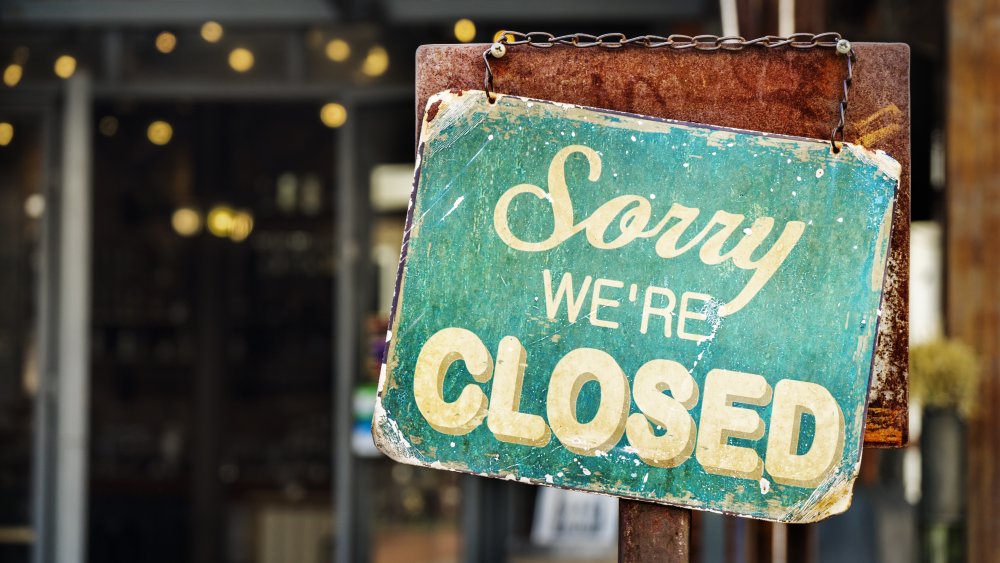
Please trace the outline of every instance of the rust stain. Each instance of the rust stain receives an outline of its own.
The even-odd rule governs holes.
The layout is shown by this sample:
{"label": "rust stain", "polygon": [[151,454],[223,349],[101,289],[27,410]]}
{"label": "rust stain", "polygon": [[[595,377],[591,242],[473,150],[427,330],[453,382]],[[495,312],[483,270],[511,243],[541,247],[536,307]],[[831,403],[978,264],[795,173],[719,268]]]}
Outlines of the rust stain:
{"label": "rust stain", "polygon": [[427,109],[427,122],[429,123],[434,120],[437,114],[442,102],[441,100],[437,100],[430,104]]}

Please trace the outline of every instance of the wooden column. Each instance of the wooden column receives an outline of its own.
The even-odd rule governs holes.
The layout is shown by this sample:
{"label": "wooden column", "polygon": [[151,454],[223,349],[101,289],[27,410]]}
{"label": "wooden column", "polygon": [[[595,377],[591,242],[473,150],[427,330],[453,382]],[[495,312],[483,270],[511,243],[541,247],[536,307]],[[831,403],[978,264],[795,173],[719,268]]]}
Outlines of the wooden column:
{"label": "wooden column", "polygon": [[996,37],[996,22],[1000,20],[1000,0],[952,0],[949,4],[949,65],[947,129],[947,199],[948,207],[947,240],[947,317],[949,334],[972,345],[980,356],[983,369],[980,408],[968,425],[967,538],[968,562],[1000,562],[1000,440],[1000,137],[997,132],[1000,128],[1000,44]]}

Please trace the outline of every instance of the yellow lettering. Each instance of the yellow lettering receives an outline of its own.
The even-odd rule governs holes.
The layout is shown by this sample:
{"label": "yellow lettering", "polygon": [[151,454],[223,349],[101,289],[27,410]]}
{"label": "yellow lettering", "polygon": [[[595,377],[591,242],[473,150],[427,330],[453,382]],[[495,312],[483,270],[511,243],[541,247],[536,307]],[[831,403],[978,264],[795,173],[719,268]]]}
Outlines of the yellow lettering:
{"label": "yellow lettering", "polygon": [[[640,332],[646,335],[648,328],[649,317],[654,314],[662,316],[664,320],[664,336],[669,338],[671,335],[671,318],[676,301],[674,293],[666,288],[651,286],[646,289],[641,319]],[[667,297],[667,307],[652,307],[653,295],[662,295]]]}
{"label": "yellow lettering", "polygon": [[[575,453],[587,456],[597,455],[599,451],[607,452],[620,440],[623,434],[630,405],[630,393],[626,376],[612,356],[600,350],[589,348],[578,348],[565,355],[555,366],[550,380],[547,398],[547,412],[552,431],[566,448]],[[581,390],[588,381],[597,381],[601,390],[601,397],[597,413],[589,422],[581,423],[577,418],[577,401]]]}
{"label": "yellow lettering", "polygon": [[543,272],[543,279],[546,301],[546,312],[548,319],[555,320],[564,296],[567,304],[567,316],[570,323],[575,323],[585,300],[585,296],[592,280],[590,276],[585,277],[584,281],[578,293],[574,299],[572,275],[568,272],[564,273],[557,290],[553,296],[551,272],[546,268]]}
{"label": "yellow lettering", "polygon": [[[774,219],[770,217],[757,218],[737,243],[728,251],[722,250],[743,223],[745,216],[718,210],[706,226],[684,243],[680,240],[700,214],[700,209],[673,203],[662,220],[647,231],[652,214],[651,203],[646,198],[635,195],[621,195],[607,201],[580,223],[575,222],[572,202],[565,176],[566,163],[571,155],[582,154],[587,160],[589,181],[596,182],[601,177],[602,161],[597,152],[583,145],[569,145],[558,151],[549,165],[547,190],[532,184],[520,184],[512,187],[499,198],[494,210],[494,227],[500,239],[513,249],[530,252],[550,250],[585,229],[588,242],[595,248],[607,250],[621,248],[638,238],[658,237],[655,246],[656,254],[665,259],[677,257],[703,242],[698,258],[707,265],[717,265],[730,260],[739,269],[752,271],[751,277],[737,295],[718,309],[719,316],[730,315],[742,309],[761,291],[800,240],[806,226],[802,221],[787,221],[777,241],[757,261],[752,258],[774,227]],[[509,209],[514,199],[521,194],[529,194],[549,202],[554,227],[546,240],[534,242],[524,241],[512,232],[509,223]],[[608,231],[617,218],[619,235],[611,240],[606,240]]]}
{"label": "yellow lettering", "polygon": [[[494,210],[494,227],[500,238],[509,246],[517,250],[537,252],[554,248],[580,230],[574,223],[572,204],[565,178],[564,164],[571,154],[582,153],[587,159],[589,167],[588,180],[595,182],[600,178],[602,165],[599,155],[591,148],[581,145],[572,145],[563,148],[555,155],[548,169],[548,192],[533,184],[522,184],[512,187],[500,197]],[[554,220],[553,231],[547,239],[534,243],[524,241],[513,234],[508,223],[509,207],[514,198],[521,194],[531,194],[540,199],[549,199]]]}
{"label": "yellow lettering", "polygon": [[[778,382],[775,387],[767,446],[765,467],[775,482],[793,486],[813,488],[817,487],[837,463],[843,452],[845,437],[845,421],[841,408],[826,388],[815,383],[785,379]],[[810,413],[815,419],[815,432],[809,451],[797,456],[801,421],[803,413]]]}
{"label": "yellow lettering", "polygon": [[655,248],[656,254],[667,259],[679,256],[698,244],[708,232],[707,227],[678,249],[679,239],[687,229],[694,221],[700,213],[700,209],[687,207],[674,202],[665,217],[652,232],[648,232],[647,235],[654,235],[668,223],[670,219],[677,218],[678,222],[667,229],[657,241]]}
{"label": "yellow lettering", "polygon": [[[621,248],[644,234],[643,230],[648,223],[651,215],[651,206],[648,200],[642,197],[633,195],[625,195],[611,199],[600,207],[587,219],[580,223],[579,227],[585,227],[587,239],[593,247],[600,249],[614,249]],[[604,240],[607,230],[615,218],[621,215],[619,226],[620,235],[612,241],[608,242]],[[634,207],[625,211],[630,204]]]}
{"label": "yellow lettering", "polygon": [[713,299],[710,295],[692,292],[685,292],[682,296],[677,332],[679,337],[683,339],[693,340],[699,342],[709,339],[711,335],[698,334],[687,331],[687,320],[707,320],[708,316],[704,313],[690,310],[688,306],[691,300],[697,300],[707,304]]}
{"label": "yellow lettering", "polygon": [[614,329],[619,327],[619,322],[605,320],[598,318],[598,314],[600,307],[610,307],[614,308],[620,305],[619,301],[611,299],[602,298],[600,293],[602,288],[606,287],[623,288],[625,284],[621,281],[599,278],[594,285],[594,290],[591,303],[591,311],[589,316],[591,325]]}
{"label": "yellow lettering", "polygon": [[513,443],[538,447],[546,445],[550,440],[550,430],[541,416],[519,412],[523,381],[526,364],[526,351],[518,339],[512,336],[505,336],[499,345],[489,406],[487,422],[488,427],[498,440]]}
{"label": "yellow lettering", "polygon": [[482,383],[489,381],[493,370],[493,362],[488,350],[479,338],[469,330],[451,327],[443,329],[431,336],[421,349],[416,362],[413,379],[415,404],[430,426],[440,432],[453,435],[467,434],[480,425],[487,414],[488,398],[477,385],[466,385],[457,400],[449,403],[445,401],[443,392],[445,375],[453,362],[462,360],[475,381]]}
{"label": "yellow lettering", "polygon": [[758,413],[750,409],[733,406],[735,402],[764,406],[771,401],[772,389],[761,375],[717,369],[713,369],[706,376],[697,445],[696,457],[707,473],[759,480],[763,472],[763,462],[754,449],[728,444],[730,437],[755,441],[764,436],[765,425]]}
{"label": "yellow lettering", "polygon": [[751,278],[737,296],[719,308],[719,316],[726,316],[738,311],[748,304],[771,278],[789,254],[803,234],[806,224],[800,221],[791,221],[787,223],[777,241],[759,260],[754,261],[750,258],[773,228],[774,218],[764,217],[754,221],[749,231],[731,251],[721,255],[721,240],[717,246],[711,240],[703,246],[700,253],[701,260],[707,264],[718,264],[730,259],[737,268],[754,271]]}
{"label": "yellow lettering", "polygon": [[[688,410],[694,407],[698,400],[698,387],[690,373],[679,363],[668,360],[657,359],[646,363],[637,371],[633,387],[633,397],[641,412],[632,414],[627,419],[626,434],[630,444],[635,448],[639,457],[648,464],[666,468],[678,466],[689,458],[694,448],[696,435],[695,423]],[[666,429],[666,433],[656,437],[650,422]],[[667,389],[671,392],[672,397],[663,394]]]}

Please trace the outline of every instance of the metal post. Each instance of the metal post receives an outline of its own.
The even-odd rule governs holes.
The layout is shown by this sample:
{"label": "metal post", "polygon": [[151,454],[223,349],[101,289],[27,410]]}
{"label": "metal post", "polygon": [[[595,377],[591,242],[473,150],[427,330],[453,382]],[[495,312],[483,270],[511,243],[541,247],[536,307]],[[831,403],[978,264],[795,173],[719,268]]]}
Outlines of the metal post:
{"label": "metal post", "polygon": [[494,479],[486,479],[476,476],[469,475],[461,477],[462,495],[462,561],[468,563],[500,563],[508,560],[508,545],[510,534],[510,509],[509,498],[513,491],[510,483]]}
{"label": "metal post", "polygon": [[[192,427],[196,429],[191,441],[190,528],[191,544],[189,554],[190,560],[196,563],[208,563],[218,561],[223,553],[224,514],[223,493],[219,478],[220,452],[225,391],[225,359],[222,353],[225,339],[224,282],[218,265],[223,255],[222,241],[214,237],[204,236],[200,246],[199,266],[201,271],[199,278],[196,328],[201,347],[194,367],[196,375],[191,400]],[[218,130],[213,122],[201,132],[205,141],[213,138],[212,130]]]}
{"label": "metal post", "polygon": [[687,563],[690,559],[690,534],[691,510],[622,499],[619,503],[619,548],[618,559],[620,563]]}
{"label": "metal post", "polygon": [[58,357],[57,394],[55,528],[55,559],[62,563],[82,562],[86,559],[89,374],[91,225],[92,105],[91,79],[82,71],[67,81],[63,124],[59,244],[58,249],[60,275],[58,287],[57,338],[56,353]]}
{"label": "metal post", "polygon": [[357,491],[355,485],[355,462],[350,445],[353,416],[353,395],[357,369],[358,337],[358,308],[355,283],[359,250],[357,243],[356,182],[355,165],[357,133],[355,105],[345,101],[349,118],[339,130],[336,164],[336,206],[338,261],[333,315],[335,320],[333,407],[334,490],[335,518],[336,527],[334,561],[347,563],[355,560],[354,538],[356,526],[354,521]]}

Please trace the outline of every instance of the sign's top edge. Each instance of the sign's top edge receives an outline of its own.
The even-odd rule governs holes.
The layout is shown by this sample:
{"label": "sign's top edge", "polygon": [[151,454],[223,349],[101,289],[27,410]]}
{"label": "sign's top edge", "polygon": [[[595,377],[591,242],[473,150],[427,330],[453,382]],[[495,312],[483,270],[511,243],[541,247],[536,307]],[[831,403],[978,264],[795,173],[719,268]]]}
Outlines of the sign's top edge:
{"label": "sign's top edge", "polygon": [[[829,144],[829,140],[746,129],[710,124],[684,121],[601,108],[499,93],[494,93],[496,103],[504,99],[509,99],[589,111],[616,117],[630,118],[663,125],[686,127],[741,134],[780,140]],[[441,108],[461,99],[474,101],[464,103],[487,102],[487,93],[482,90],[464,90],[455,88],[437,92],[429,97],[424,111],[420,142],[422,144],[429,133],[429,124],[435,120]],[[859,145],[843,141],[842,146],[853,155],[876,168],[898,183],[902,169],[900,163],[890,155],[880,150],[871,150]]]}

